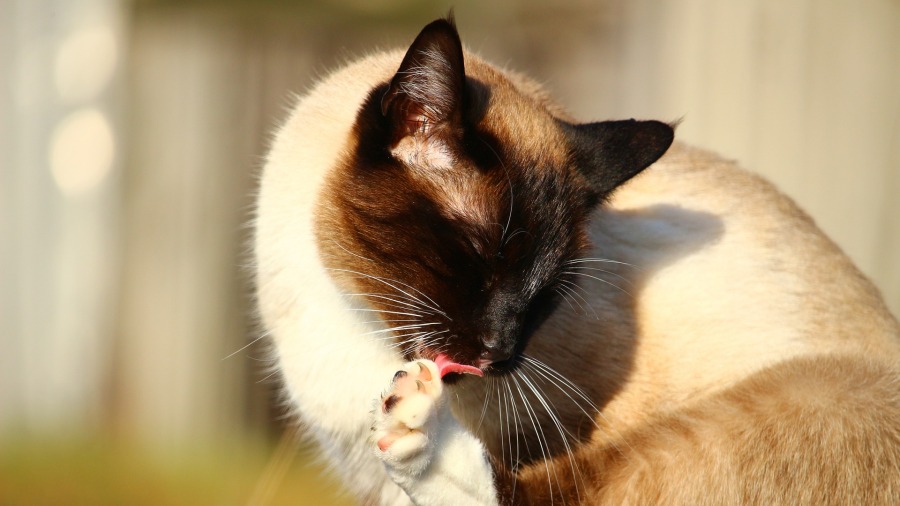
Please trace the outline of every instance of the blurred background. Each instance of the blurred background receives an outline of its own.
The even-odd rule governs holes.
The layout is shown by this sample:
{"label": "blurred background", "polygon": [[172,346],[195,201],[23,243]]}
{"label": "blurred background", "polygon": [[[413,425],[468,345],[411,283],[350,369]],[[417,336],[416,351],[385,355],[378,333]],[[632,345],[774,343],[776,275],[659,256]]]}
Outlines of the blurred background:
{"label": "blurred background", "polygon": [[[277,444],[294,426],[284,416],[254,321],[248,250],[254,187],[270,135],[295,99],[320,76],[358,54],[408,44],[425,23],[448,12],[452,3],[385,0],[0,0],[0,504],[334,504],[341,501],[339,487],[321,476],[309,449]],[[532,74],[583,120],[633,117],[684,120],[677,134],[682,140],[713,148],[768,177],[799,202],[881,288],[896,315],[900,309],[900,8],[898,0],[704,0],[493,1],[452,1],[464,42],[490,60]]]}

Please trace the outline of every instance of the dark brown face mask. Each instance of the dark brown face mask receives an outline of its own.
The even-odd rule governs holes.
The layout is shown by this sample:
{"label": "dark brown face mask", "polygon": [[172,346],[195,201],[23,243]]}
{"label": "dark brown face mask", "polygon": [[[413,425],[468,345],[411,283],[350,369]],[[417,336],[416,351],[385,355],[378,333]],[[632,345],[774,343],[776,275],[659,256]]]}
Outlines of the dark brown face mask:
{"label": "dark brown face mask", "polygon": [[[359,112],[354,129],[355,150],[332,178],[319,218],[329,223],[318,230],[340,230],[341,247],[335,247],[332,237],[318,237],[327,265],[356,293],[368,294],[366,302],[386,315],[406,316],[393,323],[397,342],[406,358],[441,358],[448,363],[473,366],[496,374],[514,368],[530,337],[559,304],[557,285],[568,280],[562,266],[589,247],[586,232],[587,217],[613,190],[661,157],[674,139],[672,128],[662,122],[633,120],[575,124],[554,117],[539,104],[519,94],[513,107],[501,102],[514,87],[502,74],[466,72],[463,49],[453,21],[439,20],[427,25],[413,42],[392,80],[373,90]],[[541,117],[546,139],[562,140],[520,150],[521,139],[509,137],[520,117],[503,117],[502,113]],[[478,212],[447,213],[449,192],[440,181],[453,181],[454,199],[478,204]],[[409,150],[441,152],[441,163],[422,176],[428,157]]]}

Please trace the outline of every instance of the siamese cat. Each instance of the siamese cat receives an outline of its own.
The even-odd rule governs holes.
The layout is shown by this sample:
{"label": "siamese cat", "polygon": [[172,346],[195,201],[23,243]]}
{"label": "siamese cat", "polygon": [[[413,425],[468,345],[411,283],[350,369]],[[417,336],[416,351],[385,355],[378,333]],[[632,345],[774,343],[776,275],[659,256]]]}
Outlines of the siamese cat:
{"label": "siamese cat", "polygon": [[256,220],[255,253],[259,307],[291,405],[327,461],[362,504],[481,505],[506,504],[900,504],[900,328],[874,287],[796,205],[764,181],[712,153],[673,142],[673,127],[658,121],[576,122],[532,80],[489,64],[463,49],[452,19],[429,23],[405,52],[376,53],[327,76],[302,98],[275,138],[261,179]]}

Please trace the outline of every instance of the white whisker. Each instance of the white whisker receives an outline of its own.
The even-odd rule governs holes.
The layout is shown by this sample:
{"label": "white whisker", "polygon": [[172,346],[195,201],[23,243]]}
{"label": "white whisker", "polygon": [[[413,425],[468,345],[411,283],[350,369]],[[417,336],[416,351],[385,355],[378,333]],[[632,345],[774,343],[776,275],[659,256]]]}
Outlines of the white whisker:
{"label": "white whisker", "polygon": [[[558,286],[556,290],[564,291],[565,294],[567,294],[567,299],[576,304],[579,308],[581,313],[585,313],[584,308],[574,297],[573,294],[572,289],[567,286]],[[573,306],[573,311],[579,314],[579,311],[575,310]]]}
{"label": "white whisker", "polygon": [[517,235],[523,233],[527,234],[531,235],[530,234],[527,230],[523,229],[518,229],[518,230],[508,236],[503,243],[501,247],[504,246],[509,243],[509,241]]}
{"label": "white whisker", "polygon": [[563,272],[569,274],[587,277],[601,282],[613,287],[621,291],[626,294],[630,297],[634,297],[628,291],[611,282],[607,281],[595,276],[584,273],[569,270]]}
{"label": "white whisker", "polygon": [[347,310],[352,311],[369,312],[373,312],[385,314],[393,314],[397,315],[410,316],[422,318],[424,315],[420,315],[411,313],[391,311],[381,310],[376,309],[356,308],[346,308]]}
{"label": "white whisker", "polygon": [[506,243],[505,238],[511,223],[514,207],[514,197],[513,186],[509,172],[502,158],[501,158],[490,144],[483,140],[482,141],[495,156],[503,169],[507,180],[510,197],[508,217],[506,225],[503,227],[500,241],[501,247],[500,245],[501,250]]}
{"label": "white whisker", "polygon": [[[599,316],[593,306],[582,296],[575,289],[584,289],[574,282],[563,279],[560,279],[559,282],[564,284],[569,287],[572,294],[582,300],[585,304],[590,309],[593,314],[595,319],[600,320]],[[581,304],[577,304],[581,307]]]}
{"label": "white whisker", "polygon": [[404,299],[398,300],[386,294],[355,293],[346,294],[346,296],[359,296],[372,298],[376,299],[387,300],[396,304],[410,308],[419,312],[435,315],[436,313],[421,305],[408,302]]}
{"label": "white whisker", "polygon": [[398,339],[409,338],[411,339],[405,339],[402,343],[414,342],[413,341],[415,338],[424,339],[434,335],[443,333],[447,332],[446,330],[441,332],[431,332],[427,333],[423,331],[421,331],[405,334],[394,336],[386,336],[378,338],[382,340],[393,339]]}
{"label": "white whisker", "polygon": [[364,336],[388,332],[409,330],[414,329],[421,328],[429,326],[438,325],[442,324],[439,322],[427,322],[423,323],[420,323],[387,328],[372,331],[360,334]]}
{"label": "white whisker", "polygon": [[[549,442],[546,438],[541,424],[537,419],[537,414],[526,399],[526,397],[518,381],[515,376],[522,376],[518,371],[513,371],[514,375],[510,376],[514,383],[531,422],[535,437],[536,437],[540,448],[548,482],[548,489],[550,494],[551,504],[553,504],[553,489],[550,470],[549,451]],[[562,490],[554,467],[553,475],[557,483],[558,489]]]}
{"label": "white whisker", "polygon": [[372,263],[376,263],[374,260],[367,258],[356,253],[350,251],[342,245],[335,240],[331,239],[333,243],[347,253],[360,259],[365,260]]}
{"label": "white whisker", "polygon": [[563,299],[569,306],[572,309],[573,313],[578,313],[578,312],[572,304],[570,300],[570,296],[568,295],[559,288],[561,287],[556,287],[555,290]]}
{"label": "white whisker", "polygon": [[578,258],[580,259],[575,259],[564,262],[565,265],[585,263],[593,262],[604,263],[609,263],[627,266],[637,269],[637,266],[626,262],[617,261],[609,259],[597,258]]}
{"label": "white whisker", "polygon": [[500,394],[503,394],[503,399],[507,401],[507,394],[501,390],[498,385],[498,411],[500,422],[499,426],[500,432],[499,438],[501,446],[501,461],[505,462],[505,448],[504,431],[505,423],[503,417],[504,416],[503,403],[500,398]]}
{"label": "white whisker", "polygon": [[576,273],[571,269],[586,270],[595,271],[604,273],[609,275],[614,276],[620,279],[628,285],[633,287],[635,285],[629,279],[615,272],[605,269],[595,267],[579,266],[570,267],[566,268],[566,272]]}
{"label": "white whisker", "polygon": [[485,418],[489,401],[492,396],[493,391],[489,388],[493,383],[494,379],[491,375],[490,379],[491,385],[486,389],[487,393],[482,404],[482,407],[480,416],[474,432],[477,434],[479,431]]}
{"label": "white whisker", "polygon": [[524,371],[517,371],[519,376],[532,392],[550,417],[558,432],[568,456],[568,458],[573,475],[576,494],[580,499],[579,479],[583,479],[581,472],[575,460],[573,452],[568,440],[567,434],[572,435],[564,426],[556,415],[552,406],[542,393],[539,387],[524,374]]}
{"label": "white whisker", "polygon": [[600,410],[593,403],[587,396],[585,392],[577,385],[572,382],[563,375],[545,363],[531,356],[522,353],[522,357],[527,363],[532,364],[533,367],[538,368],[553,376],[565,384],[571,389],[594,410],[597,414],[601,414]]}
{"label": "white whisker", "polygon": [[362,324],[385,323],[408,322],[412,322],[421,321],[421,318],[414,319],[385,319],[371,320],[359,322]]}
{"label": "white whisker", "polygon": [[[515,417],[514,427],[517,427],[516,448],[516,459],[512,467],[512,473],[514,477],[513,482],[511,496],[511,503],[515,504],[515,495],[518,481],[516,478],[521,462],[520,453],[520,440],[524,442],[527,455],[530,457],[532,453],[526,434],[525,424],[524,420],[518,413],[517,403],[513,401],[513,410]],[[509,378],[505,378],[504,383],[511,398],[514,398],[515,396],[509,384]],[[525,403],[525,400],[520,398],[521,402]]]}
{"label": "white whisker", "polygon": [[[581,405],[570,396],[566,394],[573,402],[587,417],[596,428],[601,431],[609,431],[611,427],[605,429],[598,424],[594,415],[606,420],[605,416],[595,404],[589,399],[587,395],[580,387],[545,363],[527,355],[523,354],[522,357],[531,368],[546,378],[560,390],[563,391],[562,386],[549,378],[548,375],[555,378],[584,401],[593,412],[593,415],[586,412]],[[623,436],[616,430],[612,428],[612,432],[617,436],[632,450],[634,450]],[[615,443],[611,443],[622,456],[628,459],[627,455]]]}
{"label": "white whisker", "polygon": [[[329,270],[353,274],[377,281],[390,287],[402,293],[408,297],[420,303],[429,309],[433,310],[450,319],[446,314],[437,307],[437,305],[430,297],[414,287],[402,282],[381,277],[367,274],[357,271],[347,269],[331,268],[326,268]],[[429,305],[417,297],[416,297],[392,283],[396,283],[404,286],[418,293],[428,299],[433,305]]]}
{"label": "white whisker", "polygon": [[237,350],[233,352],[225,357],[221,359],[222,361],[226,360],[243,351],[266,337],[271,334],[271,331],[268,331],[255,338]]}

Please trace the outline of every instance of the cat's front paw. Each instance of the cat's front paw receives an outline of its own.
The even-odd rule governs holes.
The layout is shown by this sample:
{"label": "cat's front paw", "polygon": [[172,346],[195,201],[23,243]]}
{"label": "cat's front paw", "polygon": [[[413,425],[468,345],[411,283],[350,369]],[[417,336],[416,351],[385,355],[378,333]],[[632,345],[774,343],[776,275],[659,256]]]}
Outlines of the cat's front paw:
{"label": "cat's front paw", "polygon": [[427,467],[431,460],[440,413],[443,408],[442,396],[443,386],[438,368],[435,363],[429,360],[417,360],[405,364],[402,369],[395,374],[388,389],[379,400],[375,409],[373,436],[377,455],[392,468],[402,468],[407,474],[419,474]]}
{"label": "cat's front paw", "polygon": [[372,445],[376,454],[384,463],[389,476],[405,491],[415,504],[443,505],[497,505],[497,498],[490,466],[481,443],[455,420],[445,399],[441,371],[481,375],[474,367],[454,363],[439,355],[437,359],[441,366],[429,360],[417,360],[406,364],[395,375],[386,391],[375,404]]}

